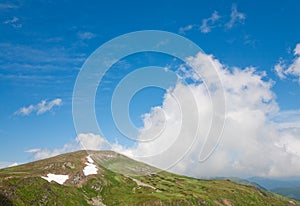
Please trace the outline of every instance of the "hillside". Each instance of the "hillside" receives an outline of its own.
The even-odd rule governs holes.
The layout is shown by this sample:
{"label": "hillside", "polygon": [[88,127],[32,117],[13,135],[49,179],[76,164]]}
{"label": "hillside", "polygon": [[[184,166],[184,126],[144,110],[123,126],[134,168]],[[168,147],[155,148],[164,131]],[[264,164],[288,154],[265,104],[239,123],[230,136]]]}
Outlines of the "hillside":
{"label": "hillside", "polygon": [[186,177],[165,172],[128,158],[119,154],[109,151],[89,151],[89,155],[86,151],[78,151],[18,166],[0,170],[0,204],[3,205],[300,205],[294,201],[257,188],[250,185],[241,185],[228,180],[200,180]]}

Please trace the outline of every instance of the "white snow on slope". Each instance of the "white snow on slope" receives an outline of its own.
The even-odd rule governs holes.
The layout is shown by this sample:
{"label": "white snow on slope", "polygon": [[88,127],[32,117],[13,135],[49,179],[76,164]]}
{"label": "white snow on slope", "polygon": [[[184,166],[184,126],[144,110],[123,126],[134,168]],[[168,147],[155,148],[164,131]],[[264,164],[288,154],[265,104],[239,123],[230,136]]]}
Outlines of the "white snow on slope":
{"label": "white snow on slope", "polygon": [[94,160],[89,156],[91,155],[87,156],[87,159],[89,163],[94,163]]}
{"label": "white snow on slope", "polygon": [[97,174],[98,169],[96,165],[94,164],[94,160],[89,156],[91,155],[87,156],[87,158],[88,162],[84,163],[86,164],[86,166],[83,170],[84,175],[86,176],[94,174]]}
{"label": "white snow on slope", "polygon": [[47,177],[43,177],[43,176],[40,177],[48,181],[49,182],[53,181],[57,182],[57,183],[62,185],[62,183],[63,185],[65,181],[69,179],[69,176],[67,175],[58,175],[49,173],[48,175],[47,173]]}

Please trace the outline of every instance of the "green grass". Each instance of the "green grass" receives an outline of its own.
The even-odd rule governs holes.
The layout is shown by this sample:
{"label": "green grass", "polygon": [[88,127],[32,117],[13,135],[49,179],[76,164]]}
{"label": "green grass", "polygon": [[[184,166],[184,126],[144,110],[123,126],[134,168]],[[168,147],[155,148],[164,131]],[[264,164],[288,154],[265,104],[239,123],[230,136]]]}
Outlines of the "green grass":
{"label": "green grass", "polygon": [[[84,151],[79,151],[19,166],[0,170],[0,202],[5,201],[8,205],[12,204],[17,205],[89,205],[95,199],[101,200],[105,205],[275,205],[291,205],[290,200],[281,196],[262,190],[250,185],[242,185],[226,180],[200,180],[173,174],[163,171],[160,172],[156,169],[147,165],[132,160],[124,156],[107,151],[101,152],[88,152],[93,154],[94,159],[99,163],[99,174],[86,177],[81,175],[81,180],[75,184],[71,179],[81,174],[85,164],[85,158],[88,154]],[[50,183],[40,177],[42,175],[46,175],[47,173],[62,174],[67,174],[71,177],[63,186],[56,183]],[[155,188],[137,185],[132,178],[136,179]],[[66,168],[66,162],[70,166]],[[108,159],[107,155],[112,155]],[[126,175],[122,175],[125,171]],[[143,176],[137,176],[143,174]]]}

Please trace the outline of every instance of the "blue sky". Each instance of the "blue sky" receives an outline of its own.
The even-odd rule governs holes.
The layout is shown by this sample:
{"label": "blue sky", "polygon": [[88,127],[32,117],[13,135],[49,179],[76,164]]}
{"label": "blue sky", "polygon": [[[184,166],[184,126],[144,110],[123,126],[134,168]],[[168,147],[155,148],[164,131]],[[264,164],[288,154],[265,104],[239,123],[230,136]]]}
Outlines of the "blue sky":
{"label": "blue sky", "polygon": [[[294,51],[300,40],[300,20],[299,16],[300,1],[292,1],[201,1],[197,0],[177,1],[69,1],[0,1],[0,94],[1,98],[0,115],[0,162],[3,166],[13,162],[28,162],[34,159],[33,153],[24,152],[33,148],[45,148],[54,149],[72,142],[77,135],[74,128],[72,116],[72,94],[76,78],[85,60],[94,50],[107,41],[125,33],[142,30],[163,30],[179,34],[191,40],[200,46],[206,54],[211,54],[224,65],[242,68],[251,66],[255,67],[257,72],[267,72],[263,79],[267,81],[273,80],[272,91],[275,95],[281,113],[300,110],[300,73],[288,72],[288,68],[298,58]],[[106,98],[95,102],[98,120],[103,125],[105,137],[112,142],[116,140],[126,145],[130,143],[123,140],[113,124],[110,114],[110,100],[113,89],[120,79],[134,69],[151,64],[169,66],[177,62],[171,57],[149,53],[129,57],[125,61],[115,65],[105,77],[107,81],[98,88],[97,95],[101,95]],[[143,124],[141,115],[150,111],[151,107],[162,105],[165,90],[151,88],[137,94],[132,101],[130,113],[133,122],[140,128]],[[281,66],[281,73],[275,70],[276,65]],[[30,108],[24,114],[23,108]]]}

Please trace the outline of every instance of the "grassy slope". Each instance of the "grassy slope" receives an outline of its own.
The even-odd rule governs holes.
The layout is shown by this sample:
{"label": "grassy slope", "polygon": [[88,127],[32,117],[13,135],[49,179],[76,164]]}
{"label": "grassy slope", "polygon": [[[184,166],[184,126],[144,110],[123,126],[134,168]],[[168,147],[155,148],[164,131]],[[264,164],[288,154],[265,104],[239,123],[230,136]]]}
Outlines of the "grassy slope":
{"label": "grassy slope", "polygon": [[[199,180],[181,176],[162,171],[156,174],[157,170],[142,163],[137,162],[112,152],[93,152],[93,157],[99,164],[99,174],[86,177],[82,175],[82,169],[84,168],[87,154],[85,151],[79,151],[15,167],[0,170],[0,205],[2,200],[8,205],[12,204],[19,205],[87,205],[102,202],[107,205],[218,205],[293,205],[289,200],[280,196],[265,191],[259,190],[252,186],[241,185],[225,180]],[[39,177],[48,173],[61,174],[67,174],[71,177],[63,186],[55,183],[50,183]],[[135,182],[138,180],[153,187],[139,185]],[[117,173],[121,171],[127,175]],[[142,176],[138,176],[142,173],[147,175]]]}

